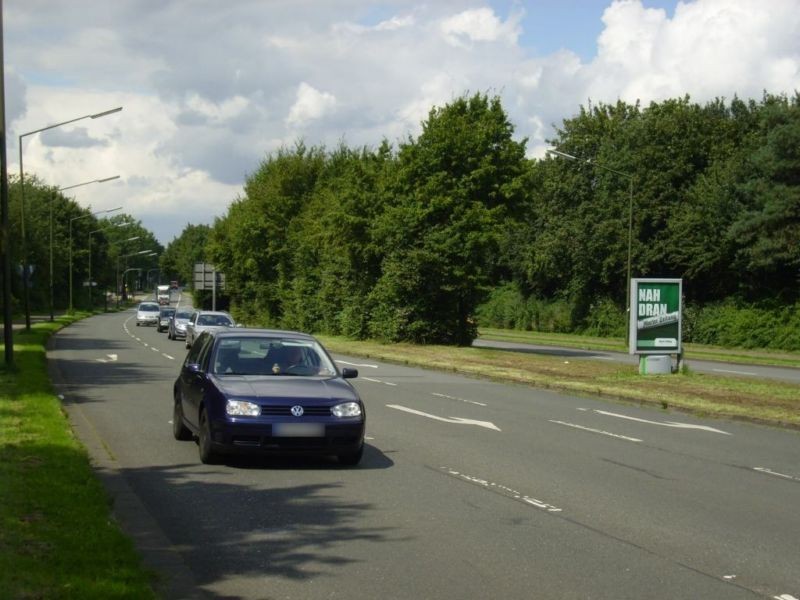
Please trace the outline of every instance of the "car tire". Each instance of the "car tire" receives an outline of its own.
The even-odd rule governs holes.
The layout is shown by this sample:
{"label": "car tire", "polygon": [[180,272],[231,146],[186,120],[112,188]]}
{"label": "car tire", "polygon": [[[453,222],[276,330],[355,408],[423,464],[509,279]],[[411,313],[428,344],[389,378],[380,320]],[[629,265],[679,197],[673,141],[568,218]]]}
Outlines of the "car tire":
{"label": "car tire", "polygon": [[190,349],[191,347],[191,343],[189,342],[188,335],[187,338],[185,340],[185,347],[186,349]]}
{"label": "car tire", "polygon": [[200,423],[198,439],[199,458],[203,464],[216,464],[219,460],[219,458],[212,448],[211,443],[211,435],[210,426],[205,409],[200,412]]}
{"label": "car tire", "polygon": [[192,439],[192,432],[187,428],[183,422],[183,416],[180,399],[177,395],[174,400],[173,415],[173,434],[175,439],[179,441],[187,441]]}
{"label": "car tire", "polygon": [[341,465],[350,466],[354,466],[358,465],[362,458],[364,449],[363,444],[357,451],[350,453],[342,454],[338,455],[338,460]]}
{"label": "car tire", "polygon": [[138,328],[140,325],[140,324],[137,320],[136,325]]}

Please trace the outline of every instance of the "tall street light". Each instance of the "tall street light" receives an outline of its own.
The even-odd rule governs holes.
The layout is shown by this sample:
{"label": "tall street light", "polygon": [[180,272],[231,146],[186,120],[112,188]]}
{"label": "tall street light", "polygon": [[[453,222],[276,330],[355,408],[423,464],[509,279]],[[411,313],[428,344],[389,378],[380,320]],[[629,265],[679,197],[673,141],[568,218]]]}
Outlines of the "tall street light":
{"label": "tall street light", "polygon": [[117,255],[117,270],[116,268],[117,275],[117,308],[119,308],[119,303],[122,290],[122,285],[119,272],[120,264],[120,259],[126,259],[133,256],[139,256],[152,253],[152,250],[143,250],[131,253],[124,255]]}
{"label": "tall street light", "polygon": [[[50,302],[50,322],[54,321],[54,263],[53,254],[54,246],[53,223],[53,203],[56,198],[52,198],[49,203],[49,232],[50,236],[49,253],[49,280]],[[88,181],[64,187],[58,189],[59,192],[95,183],[102,183],[113,180],[118,179],[120,175],[116,175],[110,177]],[[91,279],[91,246],[90,248],[90,281]],[[91,236],[89,242],[91,243]]]}
{"label": "tall street light", "polygon": [[26,331],[30,331],[30,306],[29,301],[28,278],[27,249],[25,223],[25,194],[22,143],[23,138],[38,133],[85,119],[96,119],[121,111],[123,107],[116,108],[75,118],[18,135],[19,141],[20,188],[21,190],[21,206],[20,210],[21,218],[21,238],[23,269],[23,298],[26,323]]}
{"label": "tall street light", "polygon": [[73,255],[72,232],[72,224],[74,221],[93,216],[113,212],[122,209],[122,206],[100,211],[71,218],[69,221],[69,313],[73,313]]}
{"label": "tall street light", "polygon": [[629,185],[628,229],[626,288],[626,338],[629,343],[630,309],[631,270],[632,250],[632,230],[633,208],[633,175],[606,166],[595,162],[589,159],[580,158],[558,150],[548,148],[547,153],[571,160],[585,163],[610,172],[628,179]]}
{"label": "tall street light", "polygon": [[[90,310],[93,310],[93,293],[92,270],[92,246],[91,242],[93,234],[115,228],[127,226],[131,224],[130,222],[121,222],[102,228],[97,229],[89,232],[88,241],[88,270],[89,288]],[[137,235],[136,237],[131,239],[138,239]]]}

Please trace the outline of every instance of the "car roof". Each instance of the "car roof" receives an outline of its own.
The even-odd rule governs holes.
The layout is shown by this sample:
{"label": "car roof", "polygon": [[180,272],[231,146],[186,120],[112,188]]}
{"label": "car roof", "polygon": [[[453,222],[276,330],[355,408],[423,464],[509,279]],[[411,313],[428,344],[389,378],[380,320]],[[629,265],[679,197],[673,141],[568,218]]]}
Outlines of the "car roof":
{"label": "car roof", "polygon": [[223,311],[200,310],[195,309],[194,312],[196,312],[203,315],[219,315],[231,317],[230,313]]}
{"label": "car roof", "polygon": [[223,338],[230,337],[252,337],[252,338],[269,336],[270,337],[291,337],[299,339],[312,340],[316,340],[313,336],[309,334],[295,331],[260,328],[236,328],[234,329],[227,328],[207,332],[215,337]]}
{"label": "car roof", "polygon": [[145,306],[153,306],[151,305],[159,306],[158,303],[157,303],[153,301],[143,301],[145,302],[140,302],[138,306],[140,307]]}

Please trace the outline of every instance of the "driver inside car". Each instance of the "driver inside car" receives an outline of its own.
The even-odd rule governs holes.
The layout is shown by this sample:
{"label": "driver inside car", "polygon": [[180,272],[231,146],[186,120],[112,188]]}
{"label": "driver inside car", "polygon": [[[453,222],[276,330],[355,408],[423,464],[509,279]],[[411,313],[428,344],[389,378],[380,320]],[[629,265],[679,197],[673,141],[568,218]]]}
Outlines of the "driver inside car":
{"label": "driver inside car", "polygon": [[273,374],[279,374],[288,372],[294,367],[304,365],[305,354],[300,346],[284,346],[279,349],[274,357],[271,354],[270,357],[273,361],[272,370]]}

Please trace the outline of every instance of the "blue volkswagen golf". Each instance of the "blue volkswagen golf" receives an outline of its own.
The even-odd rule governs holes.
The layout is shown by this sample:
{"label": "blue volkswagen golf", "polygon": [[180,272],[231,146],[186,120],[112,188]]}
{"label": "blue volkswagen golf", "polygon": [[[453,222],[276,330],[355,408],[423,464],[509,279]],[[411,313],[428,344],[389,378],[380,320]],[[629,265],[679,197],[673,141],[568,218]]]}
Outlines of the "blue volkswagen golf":
{"label": "blue volkswagen golf", "polygon": [[342,464],[357,465],[362,456],[365,431],[365,408],[357,392],[347,380],[358,376],[356,369],[339,369],[319,342],[310,335],[287,331],[237,328],[203,332],[194,342],[186,357],[174,386],[173,433],[177,440],[197,439],[201,462],[215,463],[225,454],[240,452],[323,455],[336,455]]}

